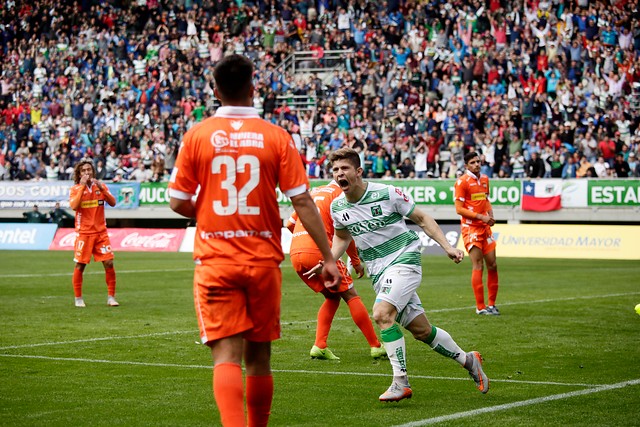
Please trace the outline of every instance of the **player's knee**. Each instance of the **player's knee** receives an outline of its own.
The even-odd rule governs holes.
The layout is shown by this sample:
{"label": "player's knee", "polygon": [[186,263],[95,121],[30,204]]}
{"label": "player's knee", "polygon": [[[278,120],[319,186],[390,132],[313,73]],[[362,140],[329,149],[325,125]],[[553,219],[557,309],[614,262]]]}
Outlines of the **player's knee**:
{"label": "player's knee", "polygon": [[386,329],[390,327],[394,324],[395,320],[395,311],[388,308],[389,304],[381,305],[383,304],[375,304],[373,311],[373,318],[376,323],[380,329]]}

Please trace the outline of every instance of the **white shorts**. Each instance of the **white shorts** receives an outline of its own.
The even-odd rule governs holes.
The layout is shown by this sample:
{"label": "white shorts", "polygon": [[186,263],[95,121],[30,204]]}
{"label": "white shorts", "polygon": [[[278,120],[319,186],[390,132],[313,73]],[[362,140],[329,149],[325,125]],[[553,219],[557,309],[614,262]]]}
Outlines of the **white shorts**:
{"label": "white shorts", "polygon": [[396,265],[388,268],[379,279],[374,287],[376,294],[376,302],[383,301],[387,302],[395,307],[397,311],[396,321],[405,328],[417,317],[425,312],[422,306],[417,290],[420,285],[422,277],[422,268],[406,265]]}

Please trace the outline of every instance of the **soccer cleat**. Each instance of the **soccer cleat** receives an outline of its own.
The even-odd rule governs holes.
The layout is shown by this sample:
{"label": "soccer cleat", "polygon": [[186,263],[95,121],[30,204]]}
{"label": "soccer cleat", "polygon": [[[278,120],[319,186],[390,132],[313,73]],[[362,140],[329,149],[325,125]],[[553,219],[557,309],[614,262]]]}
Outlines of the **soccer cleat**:
{"label": "soccer cleat", "polygon": [[469,374],[474,381],[478,390],[484,394],[488,392],[489,388],[489,380],[482,368],[482,357],[480,353],[476,351],[469,352],[472,358],[472,362],[469,370]]}
{"label": "soccer cleat", "polygon": [[479,315],[488,315],[490,314],[486,308],[484,309],[476,309],[476,314]]}
{"label": "soccer cleat", "polygon": [[382,345],[379,347],[371,347],[370,353],[372,358],[377,360],[378,359],[383,359],[388,358],[386,351],[386,349]]}
{"label": "soccer cleat", "polygon": [[85,303],[82,298],[76,298],[75,301],[75,306],[77,307],[84,308],[86,307]]}
{"label": "soccer cleat", "polygon": [[108,298],[107,305],[113,307],[119,306],[119,304],[113,296],[109,296]]}
{"label": "soccer cleat", "polygon": [[386,392],[379,396],[379,400],[382,402],[397,402],[403,399],[408,399],[412,397],[412,390],[409,385],[405,386],[399,384],[394,381],[391,385]]}
{"label": "soccer cleat", "polygon": [[328,360],[340,360],[340,358],[333,354],[332,351],[327,348],[322,349],[314,345],[310,351],[310,355],[312,359]]}
{"label": "soccer cleat", "polygon": [[487,309],[486,309],[489,315],[500,315],[500,312],[495,305],[490,305],[492,306],[488,306]]}

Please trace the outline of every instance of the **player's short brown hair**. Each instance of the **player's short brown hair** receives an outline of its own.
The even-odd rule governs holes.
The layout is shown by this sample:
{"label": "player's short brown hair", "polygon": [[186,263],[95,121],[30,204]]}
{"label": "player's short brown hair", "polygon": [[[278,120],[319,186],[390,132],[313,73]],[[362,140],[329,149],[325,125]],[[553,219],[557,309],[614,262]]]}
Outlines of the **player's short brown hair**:
{"label": "player's short brown hair", "polygon": [[356,169],[361,167],[361,160],[359,155],[354,149],[347,147],[343,147],[329,154],[328,158],[331,164],[338,160],[345,160],[351,163]]}

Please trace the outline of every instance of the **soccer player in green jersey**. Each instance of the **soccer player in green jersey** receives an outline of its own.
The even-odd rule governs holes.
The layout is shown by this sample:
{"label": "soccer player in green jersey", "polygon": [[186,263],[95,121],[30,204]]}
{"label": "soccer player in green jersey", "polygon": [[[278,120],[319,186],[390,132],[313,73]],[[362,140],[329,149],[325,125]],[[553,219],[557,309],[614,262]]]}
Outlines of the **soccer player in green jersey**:
{"label": "soccer player in green jersey", "polygon": [[[401,326],[410,331],[414,338],[427,344],[438,353],[454,360],[467,369],[481,392],[486,393],[489,388],[489,381],[482,368],[482,357],[478,351],[464,352],[447,332],[430,324],[417,293],[422,277],[420,242],[418,235],[406,226],[405,217],[421,227],[427,235],[437,242],[455,263],[460,263],[464,257],[464,253],[450,244],[434,219],[417,207],[412,199],[394,186],[362,181],[363,172],[357,152],[349,148],[340,148],[329,156],[332,165],[333,177],[344,193],[332,202],[331,211],[335,229],[332,251],[337,260],[344,252],[353,238],[372,279],[377,296],[373,308],[373,317],[381,331],[381,337],[391,364],[394,376],[391,386],[379,398],[381,402],[398,401],[412,396],[412,391],[408,378],[405,340]],[[310,277],[321,271],[323,264],[319,264],[307,273]]]}

